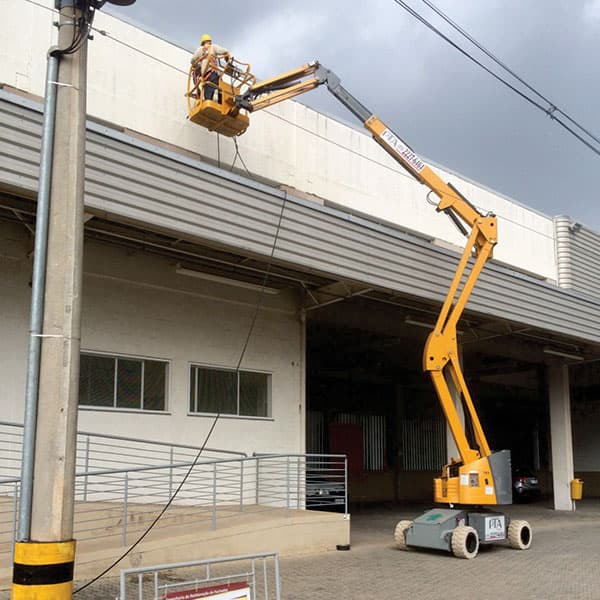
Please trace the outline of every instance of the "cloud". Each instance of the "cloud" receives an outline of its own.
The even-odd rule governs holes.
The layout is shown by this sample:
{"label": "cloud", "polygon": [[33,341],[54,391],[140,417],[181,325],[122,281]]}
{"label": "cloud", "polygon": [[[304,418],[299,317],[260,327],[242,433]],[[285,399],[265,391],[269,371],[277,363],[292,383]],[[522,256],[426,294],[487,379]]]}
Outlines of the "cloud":
{"label": "cloud", "polygon": [[600,0],[587,0],[583,8],[583,13],[585,21],[591,21],[595,23],[600,23]]}
{"label": "cloud", "polygon": [[314,14],[310,8],[310,4],[283,5],[279,10],[263,14],[260,19],[249,20],[233,33],[229,50],[239,59],[252,63],[254,70],[259,78],[270,77],[281,71],[286,71],[314,59],[314,35],[325,28],[329,15],[326,10]]}

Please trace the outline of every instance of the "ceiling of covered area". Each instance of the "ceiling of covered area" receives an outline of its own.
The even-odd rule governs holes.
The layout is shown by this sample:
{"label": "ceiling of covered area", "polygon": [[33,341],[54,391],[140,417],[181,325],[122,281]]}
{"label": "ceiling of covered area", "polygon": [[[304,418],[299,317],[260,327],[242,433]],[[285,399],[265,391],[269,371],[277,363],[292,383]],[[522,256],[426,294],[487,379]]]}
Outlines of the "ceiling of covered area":
{"label": "ceiling of covered area", "polygon": [[[85,233],[87,239],[171,259],[182,267],[210,275],[259,286],[282,289],[295,288],[304,301],[312,343],[327,350],[328,355],[348,364],[360,364],[360,368],[373,374],[396,369],[420,371],[423,344],[437,317],[439,304],[348,281],[338,281],[319,273],[311,272],[265,258],[204,244],[163,231],[153,231],[137,224],[86,214]],[[533,374],[538,366],[558,356],[546,354],[548,350],[592,361],[600,358],[600,346],[499,319],[493,319],[467,311],[459,324],[459,342],[463,350],[470,377],[478,376],[491,382],[504,381],[509,375],[514,382],[524,386],[534,385]],[[0,195],[0,218],[21,223],[32,235],[35,227],[35,201],[5,193]],[[338,332],[333,349],[332,329]]]}

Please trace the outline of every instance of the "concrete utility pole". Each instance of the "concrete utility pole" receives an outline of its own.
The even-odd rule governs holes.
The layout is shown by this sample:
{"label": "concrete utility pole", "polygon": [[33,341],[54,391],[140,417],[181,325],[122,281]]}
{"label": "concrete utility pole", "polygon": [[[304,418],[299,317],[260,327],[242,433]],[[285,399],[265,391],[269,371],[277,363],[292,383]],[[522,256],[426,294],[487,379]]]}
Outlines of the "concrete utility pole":
{"label": "concrete utility pole", "polygon": [[13,576],[13,598],[71,598],[75,550],[73,535],[74,486],[78,396],[83,244],[83,213],[87,46],[88,24],[81,19],[83,12],[78,0],[57,0],[56,7],[60,10],[58,45],[60,50],[71,49],[71,53],[61,53],[58,68],[52,175],[50,191],[50,206],[39,380],[29,538],[16,543]]}
{"label": "concrete utility pole", "polygon": [[[62,56],[59,64],[53,174],[52,180],[41,361],[31,529],[31,538],[38,541],[72,540],[73,530],[73,500],[79,372],[83,243],[83,215],[87,42],[77,52]],[[82,11],[62,0],[59,28],[59,48],[66,48],[78,33],[73,17],[79,18]]]}
{"label": "concrete utility pole", "polygon": [[[59,12],[58,47],[53,49],[49,58],[38,205],[50,206],[49,214],[37,218],[36,253],[34,260],[34,289],[32,293],[32,311],[23,450],[23,460],[18,537],[14,550],[12,599],[17,600],[72,599],[75,546],[73,535],[74,498],[81,325],[81,294],[82,286],[87,43],[95,10],[103,7],[107,0],[54,0]],[[108,0],[113,4],[124,6],[133,4],[136,0]],[[47,252],[45,241],[46,228],[48,233]]]}

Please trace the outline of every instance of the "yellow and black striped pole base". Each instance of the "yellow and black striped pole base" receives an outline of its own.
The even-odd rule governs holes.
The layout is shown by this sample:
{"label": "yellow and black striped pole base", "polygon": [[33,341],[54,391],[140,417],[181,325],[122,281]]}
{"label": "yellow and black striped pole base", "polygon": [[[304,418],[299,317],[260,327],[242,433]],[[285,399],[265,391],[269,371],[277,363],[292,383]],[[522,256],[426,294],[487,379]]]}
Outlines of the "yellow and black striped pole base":
{"label": "yellow and black striped pole base", "polygon": [[15,546],[13,570],[13,582],[11,600],[60,600],[72,598],[75,551],[75,540],[64,542],[17,542]]}

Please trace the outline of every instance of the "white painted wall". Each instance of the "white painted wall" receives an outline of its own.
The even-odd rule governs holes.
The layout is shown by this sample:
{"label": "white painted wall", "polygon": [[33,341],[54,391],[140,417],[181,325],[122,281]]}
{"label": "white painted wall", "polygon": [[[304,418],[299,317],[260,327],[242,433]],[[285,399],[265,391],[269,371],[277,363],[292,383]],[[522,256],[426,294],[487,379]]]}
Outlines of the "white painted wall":
{"label": "white painted wall", "polygon": [[[213,416],[188,416],[189,394],[189,364],[196,363],[234,368],[238,363],[256,308],[257,292],[209,282],[176,274],[174,265],[165,259],[152,258],[113,247],[88,242],[85,248],[82,349],[168,360],[170,364],[169,409],[167,414],[82,408],[79,412],[79,430],[160,440],[201,446],[213,421]],[[272,419],[220,418],[207,446],[246,452],[268,452],[299,453],[304,451],[303,420],[304,416],[302,330],[296,297],[284,293],[264,298],[241,368],[272,372]],[[0,279],[3,283],[3,292],[0,296],[0,420],[22,423],[29,316],[31,262],[28,257],[29,243],[23,226],[4,223],[0,224]]]}
{"label": "white painted wall", "polygon": [[[425,200],[427,189],[415,182],[365,133],[291,100],[251,116],[251,129],[239,139],[240,151],[250,171],[276,182],[319,197],[338,206],[462,247],[464,240],[445,216],[437,214]],[[108,33],[107,37],[96,33],[89,47],[88,89],[88,111],[90,115],[215,160],[219,155],[224,167],[232,164],[235,151],[232,140],[212,134],[186,120],[187,108],[184,96],[190,53],[103,13],[98,12],[95,25]],[[499,218],[499,242],[495,255],[496,260],[552,281],[557,280],[552,219],[439,168],[442,177],[451,180],[478,208],[496,213]],[[4,0],[1,5],[0,34],[0,81],[37,95],[43,95],[46,52],[56,34],[52,26],[53,12],[20,0]],[[54,0],[39,0],[41,4],[52,7]],[[153,60],[139,51],[159,59]]]}

